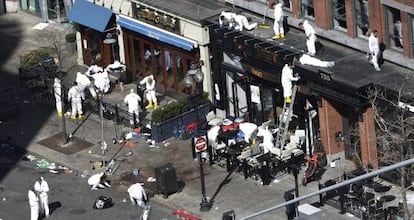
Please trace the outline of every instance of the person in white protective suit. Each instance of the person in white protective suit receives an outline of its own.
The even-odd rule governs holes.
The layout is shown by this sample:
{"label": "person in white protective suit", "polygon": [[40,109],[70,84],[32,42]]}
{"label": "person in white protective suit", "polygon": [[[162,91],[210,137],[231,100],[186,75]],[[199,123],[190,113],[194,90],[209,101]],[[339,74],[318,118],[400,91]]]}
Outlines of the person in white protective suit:
{"label": "person in white protective suit", "polygon": [[282,70],[281,78],[281,82],[283,89],[283,94],[286,103],[290,103],[291,102],[292,88],[292,83],[293,81],[297,81],[301,78],[299,77],[294,77],[293,74],[293,65],[287,64],[286,63]]}
{"label": "person in white protective suit", "polygon": [[333,61],[323,61],[315,57],[310,56],[307,54],[302,54],[300,58],[299,59],[299,63],[305,65],[309,65],[323,67],[331,67],[335,66],[335,62]]}
{"label": "person in white protective suit", "polygon": [[107,70],[105,68],[102,72],[100,71],[95,74],[92,75],[92,77],[94,80],[95,87],[96,87],[99,92],[104,93],[104,94],[108,92],[110,88],[110,81]]}
{"label": "person in white protective suit", "polygon": [[146,96],[148,103],[148,105],[144,108],[148,109],[152,108],[157,109],[158,107],[157,99],[156,97],[155,90],[155,86],[156,84],[152,74],[148,76],[144,77],[140,82],[141,85],[145,84],[146,86]]}
{"label": "person in white protective suit", "polygon": [[376,30],[373,30],[371,33],[368,41],[369,45],[369,53],[371,56],[371,61],[370,61],[373,65],[376,71],[381,71],[381,70],[378,63],[378,59],[380,55],[379,41],[377,37],[377,33],[378,34]]}
{"label": "person in white protective suit", "polygon": [[250,31],[256,28],[257,27],[257,23],[252,23],[250,24],[246,16],[239,14],[238,14],[234,17],[235,25],[236,23],[235,30],[243,31],[243,27],[244,28],[249,31]]}
{"label": "person in white protective suit", "polygon": [[314,56],[316,53],[316,42],[317,38],[316,33],[313,27],[311,26],[307,20],[303,21],[305,22],[299,24],[299,26],[303,28],[305,33],[306,39],[306,44],[308,52],[309,55]]}
{"label": "person in white protective suit", "polygon": [[91,187],[91,190],[98,190],[98,188],[99,188],[103,189],[107,187],[111,187],[110,183],[106,180],[106,176],[104,172],[100,172],[100,173],[95,174],[88,178],[88,185],[92,186]]}
{"label": "person in white protective suit", "polygon": [[93,98],[96,99],[97,97],[97,95],[95,89],[94,89],[92,84],[90,80],[86,74],[82,74],[81,72],[77,72],[75,80],[82,94],[83,99],[85,99],[85,90],[88,89]]}
{"label": "person in white protective suit", "polygon": [[[139,119],[139,104],[141,101],[141,97],[136,93],[134,89],[131,89],[129,94],[125,96],[124,101],[125,104],[127,105],[129,114],[130,116],[130,125],[133,126],[138,124],[140,120]],[[135,122],[134,120],[135,117]]]}
{"label": "person in white protective suit", "polygon": [[94,64],[92,65],[91,65],[88,69],[86,73],[86,75],[91,76],[99,72],[103,72],[103,68],[98,66],[99,65]]}
{"label": "person in white protective suit", "polygon": [[228,24],[228,28],[231,29],[234,27],[234,19],[236,15],[236,13],[226,11],[222,11],[220,14],[219,19],[219,23],[220,27],[224,27],[222,26],[226,23]]}
{"label": "person in white protective suit", "polygon": [[63,117],[62,102],[62,89],[61,80],[57,77],[55,77],[54,80],[54,84],[53,86],[54,90],[54,94],[56,106],[57,116],[59,117]]}
{"label": "person in white protective suit", "polygon": [[283,20],[284,22],[283,4],[285,4],[281,1],[274,6],[274,23],[273,28],[275,35],[271,38],[274,40],[280,39],[285,37],[284,33]]}
{"label": "person in white protective suit", "polygon": [[137,205],[143,208],[143,212],[140,219],[146,220],[148,219],[151,207],[150,203],[149,205],[149,200],[144,189],[141,184],[142,183],[135,183],[129,187],[127,191],[128,191],[131,202],[133,205]]}
{"label": "person in white protective suit", "polygon": [[48,197],[49,187],[47,182],[43,177],[39,177],[35,183],[34,185],[34,189],[37,195],[38,195],[40,206],[41,212],[43,212],[46,218],[48,218],[50,213],[49,210]]}
{"label": "person in white protective suit", "polygon": [[72,87],[69,89],[68,94],[68,101],[71,102],[71,119],[76,120],[76,119],[77,114],[79,119],[83,119],[82,102],[82,101],[84,98],[83,96],[82,98],[82,93],[78,86],[76,82],[74,82]]}
{"label": "person in white protective suit", "polygon": [[28,197],[31,213],[31,220],[38,220],[39,216],[39,199],[38,197],[33,190],[28,190]]}

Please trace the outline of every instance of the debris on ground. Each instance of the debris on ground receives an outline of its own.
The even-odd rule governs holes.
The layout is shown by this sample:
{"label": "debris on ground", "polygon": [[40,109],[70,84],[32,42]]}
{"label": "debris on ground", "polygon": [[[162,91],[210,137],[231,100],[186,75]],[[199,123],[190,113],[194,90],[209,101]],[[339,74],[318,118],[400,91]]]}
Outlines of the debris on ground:
{"label": "debris on ground", "polygon": [[134,176],[138,176],[140,173],[140,169],[136,168],[133,169],[133,174]]}
{"label": "debris on ground", "polygon": [[32,155],[28,155],[24,157],[21,159],[27,161],[32,161],[36,160],[36,157]]}
{"label": "debris on ground", "polygon": [[46,169],[50,166],[50,162],[44,159],[40,159],[42,160],[37,161],[36,166],[37,164],[37,168]]}

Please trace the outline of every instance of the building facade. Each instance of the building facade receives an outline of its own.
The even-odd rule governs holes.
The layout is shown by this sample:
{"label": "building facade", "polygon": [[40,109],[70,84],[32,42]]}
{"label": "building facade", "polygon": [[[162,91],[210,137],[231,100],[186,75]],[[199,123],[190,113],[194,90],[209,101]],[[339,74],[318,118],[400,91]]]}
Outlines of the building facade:
{"label": "building facade", "polygon": [[[410,69],[414,69],[413,55],[414,45],[412,44],[414,37],[414,2],[401,0],[317,0],[284,0],[284,10],[289,26],[297,28],[300,22],[306,19],[313,25],[319,37],[327,39],[341,45],[358,50],[364,53],[368,51],[368,37],[372,30],[378,30],[383,57],[386,61]],[[357,148],[364,165],[371,164],[376,167],[378,163],[376,158],[377,152],[375,137],[375,128],[372,109],[368,108],[355,115],[357,120],[346,118],[344,113],[350,113],[339,106],[331,99],[323,98],[318,111],[320,135],[325,146],[328,146],[328,152],[347,151],[351,150],[353,136],[347,129],[356,124],[359,131],[358,135],[360,148]],[[273,14],[272,5],[275,1],[256,0],[258,1],[230,0],[226,2],[244,9],[265,16],[271,21]],[[338,134],[349,139],[338,143]]]}
{"label": "building facade", "polygon": [[[401,65],[411,69],[413,45],[405,42],[412,42],[413,36],[412,5],[402,6],[404,2],[388,1],[362,1],[355,0],[333,1],[324,0],[316,1],[285,0],[284,10],[287,18],[287,38],[284,42],[276,42],[268,39],[273,35],[272,29],[239,32],[218,26],[218,16],[222,10],[234,10],[234,5],[245,15],[252,18],[265,16],[263,21],[273,22],[273,9],[264,1],[255,1],[233,0],[227,5],[212,1],[208,1],[196,3],[184,0],[165,3],[165,1],[95,1],[77,0],[69,13],[68,18],[77,25],[77,39],[80,62],[88,65],[96,63],[104,67],[118,59],[127,65],[129,80],[134,81],[152,73],[163,93],[174,92],[183,93],[184,87],[183,80],[193,64],[198,64],[205,76],[203,83],[204,90],[208,92],[215,107],[224,111],[226,117],[234,119],[242,117],[257,124],[277,124],[283,100],[280,76],[283,65],[299,58],[306,48],[302,32],[296,28],[303,19],[309,20],[316,30],[318,36],[334,42],[325,44],[325,52],[317,55],[318,59],[337,61],[334,68],[311,67],[307,65],[296,65],[295,69],[305,83],[300,84],[295,104],[296,126],[307,131],[309,153],[313,152],[312,145],[314,140],[320,139],[329,155],[343,154],[344,158],[351,159],[356,155],[360,157],[364,166],[370,164],[374,167],[378,166],[374,119],[373,112],[364,96],[364,91],[368,86],[382,78],[398,75]],[[382,68],[383,75],[377,75],[368,62],[364,60],[369,32],[375,29],[379,31],[381,44],[387,48],[382,55],[387,62]],[[93,10],[102,16],[89,16]],[[401,30],[399,26],[397,20],[401,20]],[[362,56],[355,56],[356,52]]]}

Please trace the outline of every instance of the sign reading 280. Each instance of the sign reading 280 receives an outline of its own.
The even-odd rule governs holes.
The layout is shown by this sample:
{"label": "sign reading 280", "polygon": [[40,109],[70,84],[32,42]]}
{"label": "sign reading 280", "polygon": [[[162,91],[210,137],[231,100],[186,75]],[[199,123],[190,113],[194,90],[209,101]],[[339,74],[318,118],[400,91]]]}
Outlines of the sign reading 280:
{"label": "sign reading 280", "polygon": [[329,73],[321,72],[320,70],[319,74],[321,79],[325,81],[329,81],[327,82],[331,81],[331,75]]}

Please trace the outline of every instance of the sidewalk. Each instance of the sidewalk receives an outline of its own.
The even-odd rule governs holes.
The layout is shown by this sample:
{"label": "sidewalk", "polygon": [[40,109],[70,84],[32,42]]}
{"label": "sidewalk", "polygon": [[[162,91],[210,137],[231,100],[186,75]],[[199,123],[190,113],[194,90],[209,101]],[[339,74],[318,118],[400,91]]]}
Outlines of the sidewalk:
{"label": "sidewalk", "polygon": [[[221,219],[223,213],[234,209],[237,219],[284,202],[283,193],[294,188],[294,177],[290,174],[282,174],[269,185],[263,186],[260,182],[253,179],[245,179],[241,173],[227,173],[225,168],[216,165],[210,166],[206,163],[205,168],[205,182],[207,197],[214,202],[211,210],[207,212],[200,212],[201,188],[199,175],[199,163],[192,158],[192,154],[190,140],[177,140],[169,139],[151,148],[143,139],[133,138],[128,145],[112,144],[112,140],[115,136],[129,132],[130,128],[120,127],[117,133],[113,122],[109,120],[104,120],[103,134],[101,130],[99,114],[92,114],[83,122],[66,119],[66,130],[78,139],[84,141],[86,147],[67,153],[50,148],[38,143],[62,131],[62,120],[56,116],[53,105],[47,105],[40,103],[23,103],[25,96],[21,101],[23,107],[21,117],[0,123],[0,140],[11,135],[13,144],[26,148],[28,152],[42,156],[52,161],[68,167],[78,173],[89,175],[98,172],[100,169],[93,169],[93,163],[98,161],[116,159],[118,165],[110,178],[115,189],[124,194],[131,183],[142,182],[152,197],[152,202],[169,207],[173,210],[181,208],[204,219]],[[13,53],[2,63],[1,70],[9,72],[10,82],[17,86],[19,81],[12,77],[17,77],[17,69],[19,65],[18,55],[27,50],[36,48],[41,44],[35,40],[38,32],[31,28],[41,20],[28,14],[17,13],[0,16],[0,25],[16,20],[20,23],[21,36]],[[177,179],[182,187],[182,191],[171,195],[166,198],[156,193],[156,182],[146,181],[151,177],[155,178],[155,169],[167,163],[172,163],[176,171]],[[120,104],[120,108],[127,109],[122,100],[131,88],[137,88],[134,83],[126,85],[123,92],[117,87],[103,99],[112,104]],[[357,219],[346,215],[339,215],[339,210],[326,205],[322,207],[324,214],[324,219]],[[68,77],[85,67],[75,65],[76,53],[65,59],[63,70],[68,72]],[[285,209],[283,208],[256,218],[264,220],[285,219]],[[317,182],[311,182],[306,187],[300,186],[299,191],[300,195],[317,190]],[[328,168],[323,177],[322,182],[339,174],[337,169]],[[341,170],[346,171],[351,170],[353,165],[348,161],[342,161]],[[108,145],[108,151],[103,155],[100,146],[102,137]],[[64,29],[50,25],[45,31],[64,31]],[[318,198],[310,198],[300,204],[318,202]],[[161,106],[173,99],[166,96],[159,104]],[[14,27],[0,30],[0,36],[10,31]],[[140,169],[140,173],[137,177],[132,173],[135,168]]]}

